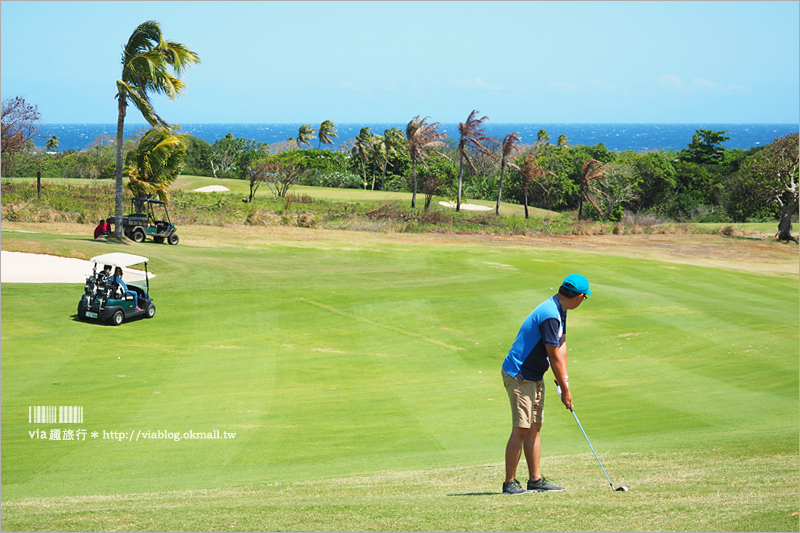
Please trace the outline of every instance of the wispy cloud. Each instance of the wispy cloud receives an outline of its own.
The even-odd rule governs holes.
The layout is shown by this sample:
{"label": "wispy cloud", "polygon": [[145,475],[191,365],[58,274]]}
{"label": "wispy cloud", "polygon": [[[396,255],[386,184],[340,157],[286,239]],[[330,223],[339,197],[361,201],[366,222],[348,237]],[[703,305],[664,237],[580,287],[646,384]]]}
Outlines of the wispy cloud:
{"label": "wispy cloud", "polygon": [[590,86],[596,87],[603,90],[615,92],[628,92],[627,87],[622,85],[616,85],[605,83],[605,82],[593,79],[589,79],[588,82]]}
{"label": "wispy cloud", "polygon": [[684,90],[724,93],[728,93],[733,92],[747,95],[751,95],[752,91],[746,87],[734,84],[725,85],[711,80],[700,78],[693,78],[691,84],[687,85],[675,75],[666,75],[658,78],[658,85],[668,87]]}
{"label": "wispy cloud", "polygon": [[478,77],[473,78],[464,80],[456,80],[455,83],[459,87],[471,89],[501,90],[508,89],[495,83],[489,83]]}
{"label": "wispy cloud", "polygon": [[548,88],[558,92],[576,93],[578,89],[576,85],[569,83],[561,81],[557,81],[548,83]]}
{"label": "wispy cloud", "polygon": [[679,88],[683,89],[687,88],[685,84],[676,76],[672,75],[666,75],[658,78],[658,85],[662,86]]}

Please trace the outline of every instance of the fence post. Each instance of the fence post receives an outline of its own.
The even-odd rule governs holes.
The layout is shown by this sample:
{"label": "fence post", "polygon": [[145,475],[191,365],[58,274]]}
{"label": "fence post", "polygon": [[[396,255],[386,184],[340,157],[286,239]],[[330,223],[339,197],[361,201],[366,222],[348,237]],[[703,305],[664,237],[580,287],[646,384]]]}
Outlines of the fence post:
{"label": "fence post", "polygon": [[37,198],[41,197],[40,196],[41,188],[41,171],[37,171]]}

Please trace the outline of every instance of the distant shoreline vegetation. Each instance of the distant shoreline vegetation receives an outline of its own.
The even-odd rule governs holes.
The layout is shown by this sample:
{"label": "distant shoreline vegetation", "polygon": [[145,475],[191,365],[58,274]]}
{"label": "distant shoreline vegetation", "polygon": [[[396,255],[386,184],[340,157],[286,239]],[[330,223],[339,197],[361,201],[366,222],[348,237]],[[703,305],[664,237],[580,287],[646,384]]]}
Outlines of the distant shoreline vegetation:
{"label": "distant shoreline vegetation", "polygon": [[[486,132],[490,137],[501,138],[514,131],[519,132],[521,144],[534,144],[540,130],[545,129],[553,139],[565,134],[571,145],[593,146],[602,143],[611,151],[667,151],[684,149],[697,129],[725,130],[730,138],[725,145],[728,149],[748,149],[769,144],[779,137],[799,130],[798,124],[784,123],[725,124],[719,123],[670,124],[662,123],[623,124],[601,123],[496,123],[486,122]],[[180,132],[192,135],[212,144],[229,133],[238,138],[246,138],[272,145],[296,136],[301,123],[182,123]],[[42,148],[53,135],[58,137],[60,151],[85,149],[102,137],[116,134],[116,124],[56,123],[41,125],[39,136],[34,139],[35,145]],[[335,150],[345,146],[357,136],[362,127],[368,127],[375,133],[394,127],[404,131],[406,123],[336,123],[338,138],[326,149]],[[149,129],[146,124],[125,123],[125,136],[135,136],[139,131]],[[456,123],[443,123],[438,127],[440,131],[457,140],[458,132]]]}

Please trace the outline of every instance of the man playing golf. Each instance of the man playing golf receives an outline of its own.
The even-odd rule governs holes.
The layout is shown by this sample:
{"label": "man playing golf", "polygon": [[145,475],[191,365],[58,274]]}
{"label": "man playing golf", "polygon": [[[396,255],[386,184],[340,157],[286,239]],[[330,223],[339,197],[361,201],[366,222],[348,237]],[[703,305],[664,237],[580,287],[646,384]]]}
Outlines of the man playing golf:
{"label": "man playing golf", "polygon": [[588,280],[580,274],[570,274],[564,280],[557,294],[536,307],[523,322],[515,340],[502,365],[502,376],[510,401],[512,413],[512,430],[505,452],[506,476],[503,485],[503,493],[517,494],[526,492],[516,478],[516,471],[523,449],[529,472],[527,491],[561,491],[566,490],[547,481],[541,476],[540,461],[540,430],[543,422],[544,392],[544,374],[551,366],[556,380],[561,389],[561,401],[568,409],[572,409],[572,398],[568,383],[566,336],[567,311],[578,307],[591,293]]}

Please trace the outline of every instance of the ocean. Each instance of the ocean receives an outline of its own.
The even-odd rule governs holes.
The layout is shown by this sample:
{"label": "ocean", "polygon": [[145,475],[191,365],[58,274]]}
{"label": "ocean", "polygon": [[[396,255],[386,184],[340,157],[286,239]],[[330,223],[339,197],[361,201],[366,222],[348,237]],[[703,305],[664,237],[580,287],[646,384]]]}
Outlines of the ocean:
{"label": "ocean", "polygon": [[[518,132],[523,144],[533,144],[540,129],[545,129],[554,145],[560,134],[566,135],[571,146],[604,144],[611,151],[624,151],[681,150],[689,144],[697,129],[720,131],[726,130],[730,139],[722,145],[728,149],[749,149],[756,146],[769,144],[779,137],[798,131],[798,124],[598,124],[555,123],[545,124],[522,123],[485,123],[485,132],[491,137],[500,140],[509,133]],[[298,128],[303,124],[269,124],[247,123],[240,124],[192,123],[180,125],[182,133],[189,133],[212,144],[229,133],[239,137],[272,144],[297,136]],[[58,150],[83,150],[104,136],[116,136],[116,124],[46,124],[41,126],[39,136],[34,140],[36,145],[42,147],[51,136],[56,135],[59,141]],[[395,127],[405,132],[405,123],[368,123],[364,124],[336,124],[338,138],[334,140],[334,149],[358,135],[362,126],[370,127],[370,132],[381,134],[387,129]],[[457,124],[441,123],[438,129],[457,141],[459,137]],[[125,135],[130,136],[148,128],[147,124],[125,123]],[[319,129],[319,124],[312,124],[312,128]],[[316,139],[311,146],[317,147]]]}

